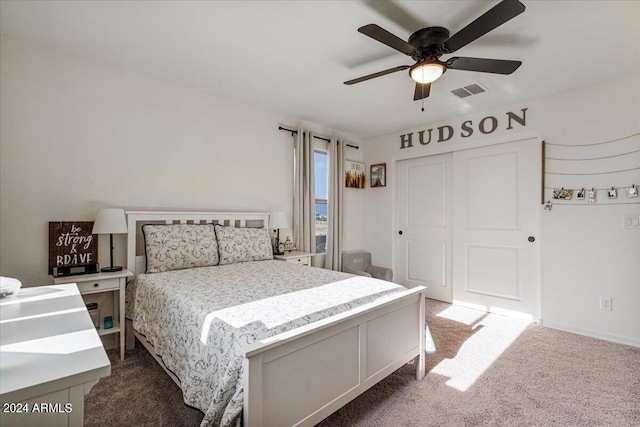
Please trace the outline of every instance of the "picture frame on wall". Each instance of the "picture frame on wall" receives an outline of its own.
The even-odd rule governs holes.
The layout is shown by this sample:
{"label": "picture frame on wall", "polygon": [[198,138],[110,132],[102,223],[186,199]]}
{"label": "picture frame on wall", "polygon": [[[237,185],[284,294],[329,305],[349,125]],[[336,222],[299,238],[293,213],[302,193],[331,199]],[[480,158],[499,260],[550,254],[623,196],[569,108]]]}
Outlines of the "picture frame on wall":
{"label": "picture frame on wall", "polygon": [[370,188],[381,187],[386,187],[386,163],[382,163],[380,164],[375,164],[370,166]]}
{"label": "picture frame on wall", "polygon": [[349,160],[345,160],[345,187],[350,188],[357,188],[364,189],[366,181],[366,171],[364,163]]}

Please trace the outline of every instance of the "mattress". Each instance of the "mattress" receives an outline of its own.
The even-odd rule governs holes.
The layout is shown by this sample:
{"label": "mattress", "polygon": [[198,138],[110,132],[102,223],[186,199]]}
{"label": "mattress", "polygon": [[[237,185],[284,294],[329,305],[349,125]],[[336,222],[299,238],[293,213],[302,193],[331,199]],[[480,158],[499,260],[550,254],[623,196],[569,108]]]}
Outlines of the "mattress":
{"label": "mattress", "polygon": [[201,427],[233,424],[241,414],[243,405],[242,381],[244,352],[247,347],[263,339],[340,313],[359,306],[391,297],[395,293],[405,290],[403,286],[376,279],[273,260],[266,260],[138,275],[127,288],[126,311],[136,331],[146,337],[167,368],[177,376],[180,381],[185,403],[205,412]]}

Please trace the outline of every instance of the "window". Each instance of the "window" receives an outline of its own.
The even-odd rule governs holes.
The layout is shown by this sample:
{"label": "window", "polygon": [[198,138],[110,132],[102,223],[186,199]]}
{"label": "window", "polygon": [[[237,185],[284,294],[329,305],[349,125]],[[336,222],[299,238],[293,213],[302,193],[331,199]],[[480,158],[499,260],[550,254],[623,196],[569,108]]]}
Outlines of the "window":
{"label": "window", "polygon": [[327,227],[328,219],[328,156],[326,152],[318,151],[314,151],[315,188],[315,229],[316,253],[322,253],[326,252]]}

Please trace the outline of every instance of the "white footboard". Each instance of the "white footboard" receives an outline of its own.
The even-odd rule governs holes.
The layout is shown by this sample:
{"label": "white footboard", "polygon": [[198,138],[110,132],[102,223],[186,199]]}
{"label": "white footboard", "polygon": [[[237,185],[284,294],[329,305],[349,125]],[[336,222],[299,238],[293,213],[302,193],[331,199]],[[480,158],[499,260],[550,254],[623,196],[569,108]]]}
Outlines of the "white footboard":
{"label": "white footboard", "polygon": [[401,366],[418,356],[416,377],[421,380],[424,376],[425,334],[424,287],[416,287],[401,293],[394,299],[378,305],[370,304],[310,325],[264,340],[246,352],[244,384],[244,425],[248,427],[269,426],[314,425],[362,393]]}

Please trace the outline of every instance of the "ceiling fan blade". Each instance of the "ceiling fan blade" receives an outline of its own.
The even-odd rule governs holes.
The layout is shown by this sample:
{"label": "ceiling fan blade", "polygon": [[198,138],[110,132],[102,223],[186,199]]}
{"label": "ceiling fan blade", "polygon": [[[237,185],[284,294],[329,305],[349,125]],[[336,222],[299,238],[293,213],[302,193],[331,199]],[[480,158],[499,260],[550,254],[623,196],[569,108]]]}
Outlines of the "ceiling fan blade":
{"label": "ceiling fan blade", "polygon": [[426,83],[424,84],[420,83],[416,83],[416,85],[414,93],[414,101],[417,100],[423,99],[428,97],[430,93],[431,83]]}
{"label": "ceiling fan blade", "polygon": [[375,24],[368,24],[358,29],[358,31],[382,43],[407,55],[411,55],[416,52],[416,48],[388,31]]}
{"label": "ceiling fan blade", "polygon": [[418,28],[423,28],[428,26],[426,22],[417,18],[403,6],[393,1],[367,0],[363,0],[363,3],[368,7],[394,23],[408,32],[413,32]]}
{"label": "ceiling fan blade", "polygon": [[523,63],[520,61],[491,59],[464,57],[453,57],[446,62],[447,68],[451,69],[472,71],[499,74],[511,74]]}
{"label": "ceiling fan blade", "polygon": [[525,11],[525,6],[517,0],[504,0],[478,18],[449,38],[443,45],[447,53],[451,53],[463,47],[518,15]]}
{"label": "ceiling fan blade", "polygon": [[405,70],[410,68],[410,66],[404,65],[405,66],[400,66],[389,69],[371,74],[358,78],[343,82],[346,85],[350,85],[358,83],[378,77],[393,73],[398,71]]}

